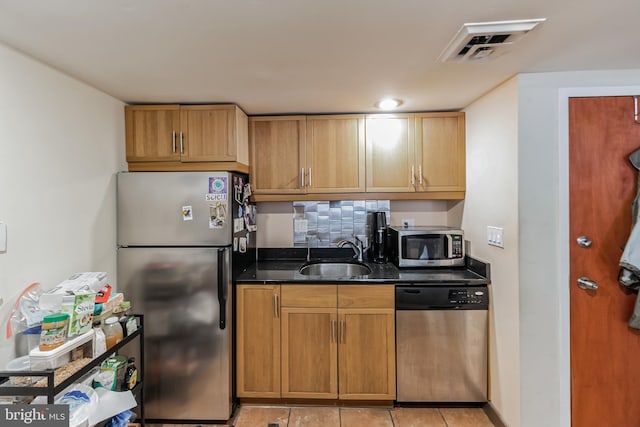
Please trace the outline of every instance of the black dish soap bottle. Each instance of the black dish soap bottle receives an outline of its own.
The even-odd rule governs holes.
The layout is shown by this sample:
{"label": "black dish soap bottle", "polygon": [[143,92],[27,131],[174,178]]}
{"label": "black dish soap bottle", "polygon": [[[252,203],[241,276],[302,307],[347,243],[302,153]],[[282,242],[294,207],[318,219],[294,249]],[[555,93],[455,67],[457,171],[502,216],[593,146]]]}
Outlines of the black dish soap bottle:
{"label": "black dish soap bottle", "polygon": [[132,390],[137,383],[137,369],[135,365],[135,358],[131,356],[128,361],[124,377],[123,387],[123,391]]}

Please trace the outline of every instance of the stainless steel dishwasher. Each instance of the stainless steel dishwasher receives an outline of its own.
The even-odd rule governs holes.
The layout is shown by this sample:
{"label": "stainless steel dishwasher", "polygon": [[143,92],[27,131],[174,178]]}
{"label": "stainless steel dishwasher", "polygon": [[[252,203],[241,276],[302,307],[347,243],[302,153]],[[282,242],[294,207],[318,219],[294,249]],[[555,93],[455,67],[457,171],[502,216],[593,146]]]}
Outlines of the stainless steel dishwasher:
{"label": "stainless steel dishwasher", "polygon": [[488,343],[488,286],[466,286],[462,284],[448,283],[434,286],[410,284],[397,284],[396,289],[396,350],[397,372],[397,402],[486,402],[488,369],[487,357]]}

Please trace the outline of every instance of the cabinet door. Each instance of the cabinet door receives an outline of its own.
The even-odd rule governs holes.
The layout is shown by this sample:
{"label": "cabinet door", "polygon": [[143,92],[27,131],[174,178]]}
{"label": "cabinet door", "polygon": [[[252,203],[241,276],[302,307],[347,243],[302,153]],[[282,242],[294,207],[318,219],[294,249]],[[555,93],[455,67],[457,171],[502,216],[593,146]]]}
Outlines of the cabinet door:
{"label": "cabinet door", "polygon": [[335,399],[338,395],[337,374],[337,317],[335,308],[295,308],[283,307],[282,312],[282,397]]}
{"label": "cabinet door", "polygon": [[334,115],[332,116],[308,116],[306,121],[307,155],[307,193],[352,192],[365,192],[365,162],[364,115]]}
{"label": "cabinet door", "polygon": [[417,191],[465,191],[466,182],[465,173],[465,118],[464,113],[427,113],[416,115],[416,135]]}
{"label": "cabinet door", "polygon": [[236,363],[237,397],[274,397],[279,398],[281,389],[280,352],[281,345],[280,340],[279,285],[237,285],[236,290],[237,300],[236,323]]}
{"label": "cabinet door", "polygon": [[415,175],[414,154],[414,120],[412,115],[366,115],[366,192],[414,192]]}
{"label": "cabinet door", "polygon": [[181,161],[186,162],[211,161],[235,161],[237,157],[236,107],[227,105],[201,105],[197,106],[181,106],[180,118],[182,135],[182,154]]}
{"label": "cabinet door", "polygon": [[286,116],[281,117],[251,117],[249,122],[250,132],[250,149],[251,179],[253,194],[297,194],[304,193],[306,184],[304,175],[306,142],[305,141],[305,126],[306,120],[304,116]]}
{"label": "cabinet door", "polygon": [[395,388],[396,383],[395,374],[395,320],[394,309],[338,309],[339,331],[339,399],[356,400],[394,400],[396,395]]}
{"label": "cabinet door", "polygon": [[180,127],[179,105],[163,105],[161,106],[125,106],[126,145],[126,158],[128,162],[153,161],[180,161],[180,154],[177,140]]}

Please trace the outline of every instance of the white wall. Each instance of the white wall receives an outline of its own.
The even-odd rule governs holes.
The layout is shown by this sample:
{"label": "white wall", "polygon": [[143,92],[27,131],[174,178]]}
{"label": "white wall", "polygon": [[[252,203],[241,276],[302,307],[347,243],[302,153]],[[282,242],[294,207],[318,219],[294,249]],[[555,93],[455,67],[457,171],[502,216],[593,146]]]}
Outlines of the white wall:
{"label": "white wall", "polygon": [[[519,293],[518,286],[518,202],[517,173],[518,137],[517,133],[518,113],[518,87],[517,78],[512,78],[465,108],[466,118],[467,190],[462,217],[462,227],[465,232],[465,239],[470,241],[470,255],[491,264],[490,355],[490,400],[504,422],[511,427],[518,426],[520,417],[520,380],[518,310]],[[486,226],[497,226],[504,228],[504,249],[487,245]]]}
{"label": "white wall", "polygon": [[39,282],[45,287],[52,287],[73,273],[84,271],[106,271],[114,283],[116,275],[115,227],[115,172],[125,169],[123,103],[0,44],[0,221],[7,223],[7,250],[0,253],[0,296],[5,302],[0,309],[0,366],[3,366],[11,351],[4,337],[7,309],[15,297],[32,282]]}
{"label": "white wall", "polygon": [[520,249],[520,354],[521,376],[521,427],[568,427],[570,423],[569,341],[568,262],[568,167],[566,154],[568,141],[567,93],[572,92],[577,96],[600,95],[634,95],[640,93],[640,70],[573,72],[525,74],[519,75],[518,174]]}
{"label": "white wall", "polygon": [[[257,204],[257,225],[258,229],[257,238],[257,248],[274,247],[293,247],[293,211],[292,202],[265,202]],[[415,225],[446,225],[459,226],[459,223],[451,222],[447,214],[447,202],[443,201],[391,201],[391,213],[390,224],[399,225],[402,219],[411,218],[415,220]]]}

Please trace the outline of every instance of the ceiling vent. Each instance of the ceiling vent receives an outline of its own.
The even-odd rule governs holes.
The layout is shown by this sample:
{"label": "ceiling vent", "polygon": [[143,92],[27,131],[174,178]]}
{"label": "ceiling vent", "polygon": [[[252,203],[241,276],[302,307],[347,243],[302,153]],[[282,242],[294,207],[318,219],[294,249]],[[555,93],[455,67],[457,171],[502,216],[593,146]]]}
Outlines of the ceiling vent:
{"label": "ceiling vent", "polygon": [[546,18],[536,19],[476,23],[465,23],[439,57],[440,62],[483,62],[495,57],[507,51],[510,46],[536,27],[540,23],[544,22]]}

